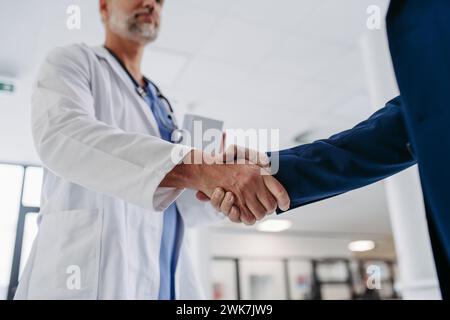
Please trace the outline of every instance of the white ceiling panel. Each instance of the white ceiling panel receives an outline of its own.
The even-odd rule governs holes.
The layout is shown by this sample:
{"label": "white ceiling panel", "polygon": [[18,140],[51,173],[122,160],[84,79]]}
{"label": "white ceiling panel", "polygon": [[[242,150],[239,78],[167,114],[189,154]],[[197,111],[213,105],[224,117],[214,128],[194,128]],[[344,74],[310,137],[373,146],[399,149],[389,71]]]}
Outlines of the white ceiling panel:
{"label": "white ceiling panel", "polygon": [[296,31],[302,34],[313,35],[319,39],[329,42],[334,42],[346,45],[354,45],[363,32],[367,31],[367,20],[369,16],[367,12],[368,6],[373,5],[379,6],[382,14],[381,17],[382,23],[384,20],[384,13],[387,7],[388,0],[322,0],[318,1],[314,1],[317,5],[307,18],[298,24]]}
{"label": "white ceiling panel", "polygon": [[256,104],[263,104],[274,108],[284,106],[291,103],[300,92],[302,87],[299,80],[282,75],[260,72],[256,72],[245,78],[241,85],[236,87],[237,98],[248,102],[252,102]]}
{"label": "white ceiling panel", "polygon": [[264,63],[259,67],[263,70],[275,73],[282,73],[303,80],[315,77],[322,72],[326,72],[329,67],[336,63],[338,58],[348,52],[348,48],[338,44],[323,42],[311,36],[299,35],[293,35],[289,34],[277,39],[275,44],[271,51],[266,57]]}
{"label": "white ceiling panel", "polygon": [[182,4],[185,0],[181,2],[173,1],[167,1],[167,7],[165,7],[163,12],[161,29],[159,37],[156,43],[157,46],[182,52],[195,53],[199,51],[211,34],[217,22],[217,18],[215,14],[196,9],[192,6]]}
{"label": "white ceiling panel", "polygon": [[227,13],[228,16],[243,20],[256,25],[280,31],[287,32],[294,31],[296,26],[307,19],[309,14],[315,10],[321,4],[317,1],[311,0],[279,0],[275,2],[271,0],[240,0],[232,3]]}
{"label": "white ceiling panel", "polygon": [[249,72],[249,68],[240,67],[223,63],[219,61],[205,58],[198,58],[192,60],[188,65],[183,73],[177,80],[172,89],[184,99],[195,100],[220,99],[228,99],[233,95],[233,91],[236,87],[241,85],[242,81]]}
{"label": "white ceiling panel", "polygon": [[214,13],[212,14],[223,16],[228,10],[230,6],[230,1],[226,0],[184,0],[180,1],[166,1],[166,6],[169,2],[173,2],[174,6],[176,4],[177,6],[182,4],[184,7],[188,7],[197,10],[205,12]]}
{"label": "white ceiling panel", "polygon": [[142,67],[143,73],[162,87],[167,87],[173,84],[181,73],[183,69],[187,64],[190,58],[185,54],[178,53],[170,51],[157,49],[151,50],[150,48],[144,52]]}
{"label": "white ceiling panel", "polygon": [[262,60],[271,49],[275,40],[281,36],[269,28],[261,28],[241,21],[236,19],[226,18],[221,20],[215,31],[205,45],[200,51],[200,54],[212,58],[220,59],[227,62],[232,62],[239,65],[245,66],[254,65],[262,62]]}

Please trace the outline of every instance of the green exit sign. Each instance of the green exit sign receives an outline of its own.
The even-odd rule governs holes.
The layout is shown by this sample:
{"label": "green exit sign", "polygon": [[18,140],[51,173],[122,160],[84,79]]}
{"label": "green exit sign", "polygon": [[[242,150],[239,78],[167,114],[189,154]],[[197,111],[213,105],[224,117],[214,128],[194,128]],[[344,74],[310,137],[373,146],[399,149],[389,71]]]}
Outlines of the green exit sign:
{"label": "green exit sign", "polygon": [[14,85],[10,83],[0,82],[0,93],[1,91],[6,92],[13,93],[15,89]]}

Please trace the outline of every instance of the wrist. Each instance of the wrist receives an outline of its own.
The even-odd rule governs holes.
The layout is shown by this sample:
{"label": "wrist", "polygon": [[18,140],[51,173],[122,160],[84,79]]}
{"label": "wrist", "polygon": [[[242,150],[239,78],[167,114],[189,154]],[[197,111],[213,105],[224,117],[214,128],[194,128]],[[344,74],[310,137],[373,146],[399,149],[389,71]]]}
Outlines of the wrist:
{"label": "wrist", "polygon": [[183,160],[183,181],[187,188],[191,189],[204,191],[208,188],[207,183],[210,179],[212,169],[215,162],[214,158],[198,150],[192,150]]}
{"label": "wrist", "polygon": [[193,150],[187,154],[179,164],[175,165],[172,169],[164,178],[158,187],[179,188],[179,189],[186,188],[195,189],[198,183],[197,180],[199,176],[200,172],[200,168],[194,164],[195,157],[200,156],[199,151]]}
{"label": "wrist", "polygon": [[203,191],[207,191],[210,187],[207,182],[213,180],[210,178],[214,175],[212,171],[214,166],[214,158],[198,150],[194,149],[187,155],[183,158],[182,162],[175,166],[166,176],[161,183],[159,187],[166,187],[185,188]]}
{"label": "wrist", "polygon": [[202,167],[201,169],[203,154],[201,151],[193,149],[183,160],[179,165],[180,169],[180,175],[179,179],[185,188],[200,190],[199,186],[202,172]]}

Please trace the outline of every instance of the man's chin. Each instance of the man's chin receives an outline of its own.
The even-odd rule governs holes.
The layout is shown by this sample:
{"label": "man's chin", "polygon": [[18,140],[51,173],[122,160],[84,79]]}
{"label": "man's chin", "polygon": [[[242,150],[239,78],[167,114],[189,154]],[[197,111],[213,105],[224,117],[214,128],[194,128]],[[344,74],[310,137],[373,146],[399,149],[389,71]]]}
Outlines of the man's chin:
{"label": "man's chin", "polygon": [[129,38],[129,40],[135,41],[136,42],[142,45],[146,45],[150,43],[155,41],[157,37],[157,35],[153,36],[133,35],[135,36]]}
{"label": "man's chin", "polygon": [[159,30],[152,25],[153,26],[144,26],[140,25],[139,27],[132,28],[135,30],[129,30],[127,38],[134,41],[144,45],[149,43],[155,41],[158,36],[159,32],[158,33]]}
{"label": "man's chin", "polygon": [[142,40],[148,43],[151,42],[155,41],[157,38],[159,33],[157,29],[153,28],[151,28],[147,29],[143,28],[140,34],[140,38],[142,38]]}

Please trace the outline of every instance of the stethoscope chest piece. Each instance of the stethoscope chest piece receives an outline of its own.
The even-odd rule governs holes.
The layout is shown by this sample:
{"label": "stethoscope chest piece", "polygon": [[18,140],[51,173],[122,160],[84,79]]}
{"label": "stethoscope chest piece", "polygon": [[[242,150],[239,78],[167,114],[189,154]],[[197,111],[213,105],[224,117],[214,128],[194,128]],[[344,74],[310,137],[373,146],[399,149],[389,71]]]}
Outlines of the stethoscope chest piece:
{"label": "stethoscope chest piece", "polygon": [[172,131],[171,139],[172,143],[178,144],[182,144],[186,141],[185,136],[187,136],[188,133],[187,130],[180,129],[176,129]]}

